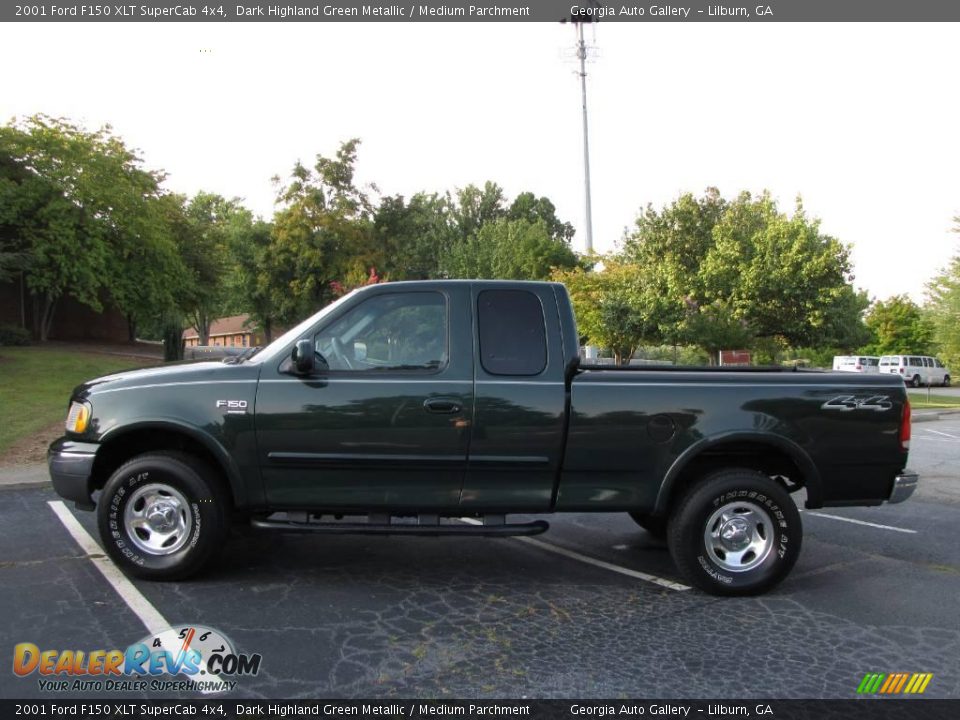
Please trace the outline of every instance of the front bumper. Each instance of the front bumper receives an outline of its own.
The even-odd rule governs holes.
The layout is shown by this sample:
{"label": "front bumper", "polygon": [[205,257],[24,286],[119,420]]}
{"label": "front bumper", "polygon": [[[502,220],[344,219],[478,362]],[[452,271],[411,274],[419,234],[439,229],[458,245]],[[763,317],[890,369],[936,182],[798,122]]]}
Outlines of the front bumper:
{"label": "front bumper", "polygon": [[894,479],[893,486],[890,495],[887,500],[891,504],[901,503],[908,499],[915,492],[919,479],[918,473],[904,468]]}
{"label": "front bumper", "polygon": [[47,455],[48,466],[53,486],[56,492],[65,499],[73,501],[79,509],[92,510],[95,506],[91,496],[91,476],[98,444],[78,442],[64,437],[56,440],[50,445]]}

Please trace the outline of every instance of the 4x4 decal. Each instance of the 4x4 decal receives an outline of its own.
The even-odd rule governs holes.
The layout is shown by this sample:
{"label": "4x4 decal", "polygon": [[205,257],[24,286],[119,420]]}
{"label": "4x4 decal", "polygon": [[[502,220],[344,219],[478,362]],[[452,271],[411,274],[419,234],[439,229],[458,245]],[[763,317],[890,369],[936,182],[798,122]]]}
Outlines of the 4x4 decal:
{"label": "4x4 decal", "polygon": [[879,412],[884,412],[892,409],[893,403],[887,395],[875,395],[864,398],[858,398],[852,395],[841,395],[825,402],[821,405],[821,409],[848,412],[856,410],[861,410]]}

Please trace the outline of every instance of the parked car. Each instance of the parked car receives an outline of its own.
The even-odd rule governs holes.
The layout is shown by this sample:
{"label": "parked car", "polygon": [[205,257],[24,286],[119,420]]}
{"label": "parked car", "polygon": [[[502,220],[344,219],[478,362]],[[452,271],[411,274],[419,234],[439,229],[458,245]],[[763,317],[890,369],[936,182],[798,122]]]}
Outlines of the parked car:
{"label": "parked car", "polygon": [[911,415],[906,390],[900,378],[771,368],[608,367],[581,362],[574,313],[565,287],[555,283],[502,281],[426,281],[367,285],[338,300],[264,348],[234,362],[197,362],[114,374],[81,384],[71,395],[66,434],[48,450],[53,489],[85,510],[95,508],[104,550],[127,574],[156,580],[186,577],[210,562],[226,540],[230,521],[244,520],[259,530],[324,534],[533,535],[549,529],[546,520],[509,521],[506,514],[625,512],[651,534],[665,539],[679,570],[692,584],[717,595],[762,593],[787,576],[798,556],[802,540],[801,517],[792,493],[804,488],[806,508],[900,503],[913,493],[919,477],[907,468]]}
{"label": "parked car", "polygon": [[879,373],[879,364],[880,358],[877,356],[835,356],[833,360],[833,370],[842,372]]}
{"label": "parked car", "polygon": [[889,355],[880,357],[879,369],[880,373],[898,374],[903,377],[905,383],[918,387],[922,385],[934,385],[949,386],[951,379],[949,371],[938,358],[930,356],[900,355]]}

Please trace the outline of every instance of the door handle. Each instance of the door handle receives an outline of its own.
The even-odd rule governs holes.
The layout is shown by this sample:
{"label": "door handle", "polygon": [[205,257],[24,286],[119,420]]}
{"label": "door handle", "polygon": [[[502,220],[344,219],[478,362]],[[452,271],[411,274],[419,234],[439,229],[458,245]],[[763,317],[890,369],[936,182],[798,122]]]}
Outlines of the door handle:
{"label": "door handle", "polygon": [[424,401],[423,406],[426,411],[435,413],[446,414],[451,414],[460,412],[462,408],[461,404],[456,400],[448,398],[432,398]]}

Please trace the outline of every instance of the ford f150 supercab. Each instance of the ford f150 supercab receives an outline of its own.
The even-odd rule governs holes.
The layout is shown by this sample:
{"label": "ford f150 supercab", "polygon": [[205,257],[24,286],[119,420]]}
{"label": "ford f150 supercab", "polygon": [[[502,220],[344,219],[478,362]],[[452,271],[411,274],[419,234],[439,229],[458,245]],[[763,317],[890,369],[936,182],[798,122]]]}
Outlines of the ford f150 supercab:
{"label": "ford f150 supercab", "polygon": [[369,285],[341,298],[261,350],[219,362],[196,362],[123,372],[86,382],[72,392],[65,436],[52,444],[47,457],[55,490],[84,509],[96,508],[102,541],[109,555],[126,573],[150,579],[183,578],[203,568],[223,545],[231,523],[241,521],[267,531],[501,536],[544,532],[549,526],[543,518],[509,522],[507,514],[535,516],[561,512],[626,512],[651,534],[666,538],[674,562],[690,583],[715,594],[761,593],[784,578],[798,558],[803,530],[793,493],[803,489],[807,508],[901,502],[912,494],[918,477],[907,468],[911,413],[902,377],[863,375],[753,368],[603,367],[581,363],[574,314],[565,287],[555,283],[500,281],[424,281]]}

